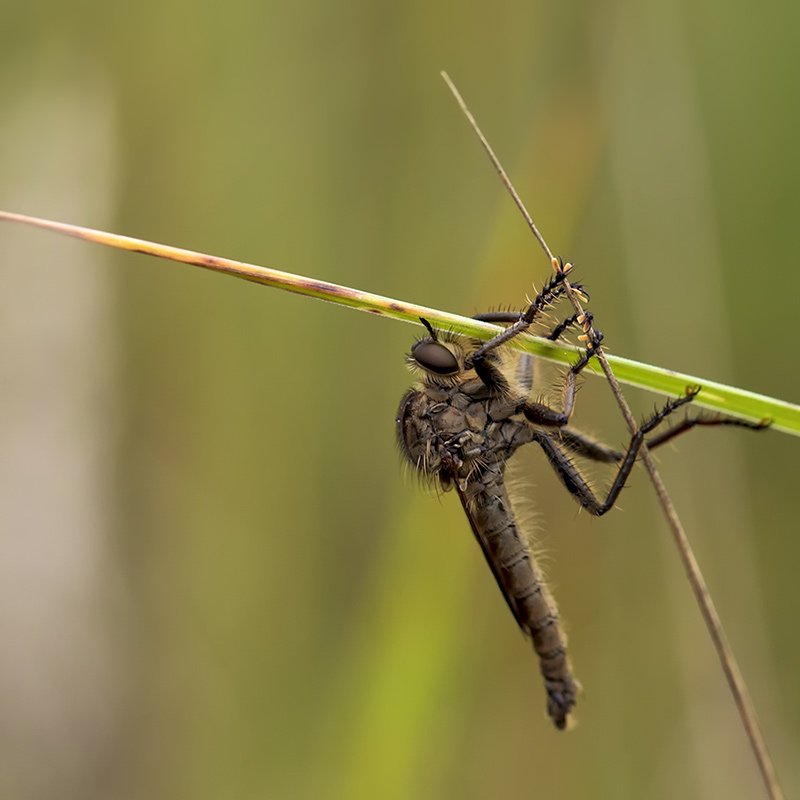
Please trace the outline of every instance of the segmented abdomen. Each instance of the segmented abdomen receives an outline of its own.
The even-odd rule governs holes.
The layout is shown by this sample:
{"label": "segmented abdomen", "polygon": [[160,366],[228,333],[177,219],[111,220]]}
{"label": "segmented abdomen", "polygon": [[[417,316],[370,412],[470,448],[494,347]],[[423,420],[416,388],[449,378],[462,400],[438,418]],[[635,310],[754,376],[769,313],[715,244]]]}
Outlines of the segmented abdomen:
{"label": "segmented abdomen", "polygon": [[541,572],[524,537],[517,527],[502,476],[490,468],[484,475],[469,481],[459,493],[473,530],[504,597],[522,630],[532,639],[533,646],[538,656],[547,694],[547,711],[557,728],[565,729],[569,712],[575,704],[579,686],[572,673],[566,650],[566,637],[559,620],[556,604],[545,583]]}

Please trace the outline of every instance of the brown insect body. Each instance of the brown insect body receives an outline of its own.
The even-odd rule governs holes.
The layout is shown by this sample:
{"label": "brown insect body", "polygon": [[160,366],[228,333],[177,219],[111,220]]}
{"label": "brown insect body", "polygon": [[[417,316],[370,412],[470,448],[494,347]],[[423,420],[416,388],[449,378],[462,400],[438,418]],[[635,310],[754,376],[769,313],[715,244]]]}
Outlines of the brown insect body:
{"label": "brown insect body", "polygon": [[[567,491],[592,515],[602,516],[611,510],[625,485],[644,442],[651,451],[697,426],[738,426],[762,431],[769,423],[710,416],[687,417],[666,430],[654,433],[675,411],[694,400],[701,387],[689,386],[683,396],[670,400],[633,432],[626,450],[619,451],[593,439],[568,425],[574,408],[577,380],[601,344],[603,335],[593,327],[590,312],[576,313],[558,323],[547,335],[554,342],[577,324],[583,329],[587,348],[564,373],[560,403],[553,405],[529,397],[534,383],[532,360],[527,356],[517,356],[502,345],[537,322],[545,310],[565,296],[565,277],[572,267],[556,260],[554,274],[523,313],[492,312],[476,317],[508,326],[487,343],[474,342],[468,351],[459,339],[439,335],[425,319],[421,320],[430,335],[414,343],[408,361],[411,368],[422,373],[422,379],[403,397],[396,421],[400,446],[407,459],[424,476],[439,484],[443,490],[455,487],[485,557],[520,628],[532,639],[545,682],[548,713],[558,729],[565,728],[579,688],[566,655],[566,638],[558,620],[557,609],[517,523],[503,482],[506,464],[520,446],[536,441]],[[599,496],[574,461],[574,456],[615,466],[616,473],[608,490]]]}
{"label": "brown insect body", "polygon": [[[517,390],[510,385],[489,386],[472,371],[465,368],[459,343],[453,343],[457,372],[445,375],[425,371],[423,379],[403,397],[397,417],[398,440],[405,456],[423,475],[438,482],[443,491],[455,487],[479,544],[507,603],[522,631],[529,636],[538,655],[547,693],[548,712],[557,728],[564,728],[579,689],[566,654],[566,637],[560,624],[555,603],[546,586],[526,540],[515,520],[504,482],[506,464],[520,446],[535,441],[535,427],[519,412],[520,402]],[[486,356],[498,367],[503,351],[495,351]]]}

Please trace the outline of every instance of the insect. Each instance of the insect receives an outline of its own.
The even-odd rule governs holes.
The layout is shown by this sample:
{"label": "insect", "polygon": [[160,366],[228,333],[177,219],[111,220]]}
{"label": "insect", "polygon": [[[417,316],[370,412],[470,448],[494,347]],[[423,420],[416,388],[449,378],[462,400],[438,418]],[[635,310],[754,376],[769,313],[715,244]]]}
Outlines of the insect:
{"label": "insect", "polygon": [[[517,524],[504,481],[507,462],[521,446],[536,442],[567,489],[592,515],[601,516],[611,509],[627,480],[643,442],[652,450],[697,425],[736,425],[759,430],[769,424],[715,416],[688,418],[647,439],[675,410],[693,400],[701,388],[691,385],[683,396],[670,400],[639,427],[624,453],[593,440],[568,424],[574,408],[577,380],[604,338],[592,325],[592,315],[588,312],[567,317],[549,332],[548,338],[555,341],[576,325],[582,327],[588,346],[565,373],[560,409],[531,398],[533,375],[530,356],[522,356],[510,371],[508,349],[501,346],[540,320],[546,311],[566,295],[566,277],[572,267],[555,258],[553,276],[523,313],[499,312],[480,314],[476,318],[510,325],[486,344],[438,332],[425,319],[421,319],[429,334],[415,342],[407,358],[408,366],[422,379],[403,396],[396,419],[398,442],[407,460],[423,475],[444,491],[456,490],[478,544],[519,627],[532,641],[544,680],[548,714],[558,730],[566,727],[580,688],[572,672],[557,608],[528,545]],[[604,499],[599,498],[573,460],[573,455],[617,465],[617,473]],[[583,295],[583,288],[575,283],[572,288]]]}

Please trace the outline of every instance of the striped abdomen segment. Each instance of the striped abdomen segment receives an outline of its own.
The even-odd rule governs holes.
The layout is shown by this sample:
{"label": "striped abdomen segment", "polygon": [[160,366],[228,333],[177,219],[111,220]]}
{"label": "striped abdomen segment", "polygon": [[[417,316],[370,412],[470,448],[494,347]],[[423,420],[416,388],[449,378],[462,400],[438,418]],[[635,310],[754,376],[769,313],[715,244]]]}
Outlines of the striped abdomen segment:
{"label": "striped abdomen segment", "polygon": [[547,694],[547,711],[557,728],[565,729],[568,716],[576,701],[579,686],[572,673],[566,650],[566,637],[559,620],[556,604],[547,587],[525,539],[517,527],[502,477],[491,473],[469,483],[459,493],[473,530],[503,594],[520,627],[532,640],[534,648],[538,656]]}

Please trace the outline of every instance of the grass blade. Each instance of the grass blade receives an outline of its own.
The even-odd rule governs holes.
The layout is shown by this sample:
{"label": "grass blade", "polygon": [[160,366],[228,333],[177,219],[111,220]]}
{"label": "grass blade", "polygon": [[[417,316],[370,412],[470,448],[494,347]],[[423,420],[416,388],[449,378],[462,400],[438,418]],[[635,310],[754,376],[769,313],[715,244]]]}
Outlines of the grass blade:
{"label": "grass blade", "polygon": [[[423,316],[436,327],[485,340],[497,334],[497,326],[439,310],[279,270],[113,233],[0,210],[0,220],[33,226],[118,249],[154,256],[232,275],[252,282],[335,303],[380,316],[415,323]],[[608,354],[607,358],[620,382],[662,394],[674,396],[682,394],[688,385],[700,385],[703,389],[693,404],[718,412],[754,421],[771,418],[773,430],[800,436],[800,406],[695,376]],[[569,363],[575,358],[576,348],[523,334],[509,345],[556,363]],[[593,374],[603,375],[600,366],[592,363],[589,369]]]}

